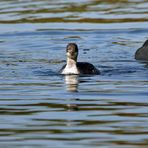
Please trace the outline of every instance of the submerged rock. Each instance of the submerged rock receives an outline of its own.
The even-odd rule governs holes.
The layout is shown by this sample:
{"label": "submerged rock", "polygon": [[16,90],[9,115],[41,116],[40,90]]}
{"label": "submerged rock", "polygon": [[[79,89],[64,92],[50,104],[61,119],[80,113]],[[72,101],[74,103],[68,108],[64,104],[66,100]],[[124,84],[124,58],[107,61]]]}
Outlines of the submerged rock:
{"label": "submerged rock", "polygon": [[144,60],[148,61],[148,40],[146,40],[142,47],[141,47],[136,51],[135,55],[135,59],[138,60]]}

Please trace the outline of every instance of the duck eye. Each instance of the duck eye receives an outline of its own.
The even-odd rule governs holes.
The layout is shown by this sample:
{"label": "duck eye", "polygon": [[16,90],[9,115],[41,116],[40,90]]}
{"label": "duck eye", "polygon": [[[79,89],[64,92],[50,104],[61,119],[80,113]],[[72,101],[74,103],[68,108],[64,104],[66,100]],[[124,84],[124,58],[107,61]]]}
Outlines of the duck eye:
{"label": "duck eye", "polygon": [[73,52],[71,51],[75,51],[73,47],[69,47],[68,50],[68,51]]}

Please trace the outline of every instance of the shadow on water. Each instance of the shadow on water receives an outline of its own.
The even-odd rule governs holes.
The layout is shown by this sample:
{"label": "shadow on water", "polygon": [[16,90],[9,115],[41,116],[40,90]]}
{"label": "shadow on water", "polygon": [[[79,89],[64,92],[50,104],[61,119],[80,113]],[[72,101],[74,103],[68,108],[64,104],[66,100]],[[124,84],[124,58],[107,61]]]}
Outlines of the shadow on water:
{"label": "shadow on water", "polygon": [[[32,0],[27,2],[22,0],[20,1],[14,0],[13,2],[11,1],[1,1],[0,4],[1,4],[0,9],[1,10],[0,14],[0,22],[1,24],[8,23],[42,23],[58,23],[62,22],[67,23],[73,22],[72,23],[78,22],[79,23],[114,23],[119,22],[117,23],[128,22],[147,22],[148,20],[146,17],[147,7],[147,2],[138,0],[136,1],[130,1],[130,2],[125,0],[123,1],[116,0],[110,1],[102,1],[98,0],[92,1],[73,1],[75,0],[69,1],[64,1],[57,2],[49,1],[45,0],[41,2]],[[2,15],[6,16],[8,17],[2,17],[4,16]]]}

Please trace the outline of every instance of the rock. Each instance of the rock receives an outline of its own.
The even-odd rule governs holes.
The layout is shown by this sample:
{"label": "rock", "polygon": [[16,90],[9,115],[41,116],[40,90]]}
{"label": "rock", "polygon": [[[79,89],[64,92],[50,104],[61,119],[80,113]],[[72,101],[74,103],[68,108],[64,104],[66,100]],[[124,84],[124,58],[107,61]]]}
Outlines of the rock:
{"label": "rock", "polygon": [[148,40],[146,40],[142,47],[141,47],[136,51],[135,55],[135,59],[138,60],[142,60],[146,61],[144,60],[148,61]]}

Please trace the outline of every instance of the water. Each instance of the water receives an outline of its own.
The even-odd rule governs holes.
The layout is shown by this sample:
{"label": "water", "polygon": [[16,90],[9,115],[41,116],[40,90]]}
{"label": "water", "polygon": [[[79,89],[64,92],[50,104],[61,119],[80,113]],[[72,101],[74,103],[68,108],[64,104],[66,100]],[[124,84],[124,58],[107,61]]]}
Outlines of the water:
{"label": "water", "polygon": [[[92,1],[86,0],[72,1],[62,0],[56,1],[12,0],[0,0],[0,87],[0,147],[13,148],[19,147],[28,148],[36,147],[59,148],[63,147],[68,148],[99,148],[132,148],[147,147],[148,143],[148,113],[148,98],[148,81],[147,76],[148,74],[147,63],[140,63],[134,59],[134,53],[143,43],[147,38],[148,31],[147,14],[148,5],[147,1],[134,0],[130,1]],[[76,42],[79,46],[80,50],[79,55],[79,61],[85,61],[93,63],[101,71],[101,75],[91,76],[63,76],[58,74],[58,71],[65,62],[65,48],[68,42]]]}

